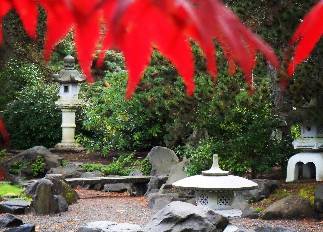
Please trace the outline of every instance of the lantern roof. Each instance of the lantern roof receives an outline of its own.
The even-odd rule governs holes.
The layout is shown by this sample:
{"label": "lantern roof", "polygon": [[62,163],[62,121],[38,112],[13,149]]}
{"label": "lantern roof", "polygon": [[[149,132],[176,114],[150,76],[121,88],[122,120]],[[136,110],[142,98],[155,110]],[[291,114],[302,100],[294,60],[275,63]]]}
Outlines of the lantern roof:
{"label": "lantern roof", "polygon": [[256,183],[250,180],[240,177],[228,174],[230,172],[221,170],[218,164],[218,155],[213,155],[213,164],[210,170],[202,172],[202,175],[197,175],[185,178],[174,183],[173,182],[173,186],[186,189],[205,190],[239,190],[254,189],[258,187]]}
{"label": "lantern roof", "polygon": [[85,81],[85,77],[79,71],[75,69],[75,59],[73,56],[69,55],[67,55],[64,59],[64,69],[63,69],[58,73],[60,74],[55,74],[53,75],[55,80],[60,83],[81,83]]}

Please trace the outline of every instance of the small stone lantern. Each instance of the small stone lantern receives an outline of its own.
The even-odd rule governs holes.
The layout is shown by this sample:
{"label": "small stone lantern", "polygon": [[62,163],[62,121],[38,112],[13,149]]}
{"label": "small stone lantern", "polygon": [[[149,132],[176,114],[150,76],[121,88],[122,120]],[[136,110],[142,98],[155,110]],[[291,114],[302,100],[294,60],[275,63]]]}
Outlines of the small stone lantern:
{"label": "small stone lantern", "polygon": [[77,108],[83,103],[78,99],[78,95],[80,90],[80,83],[84,82],[85,80],[84,76],[78,72],[75,68],[75,59],[70,54],[64,58],[64,68],[58,74],[53,74],[55,81],[60,82],[59,99],[55,104],[61,109],[62,113],[62,141],[54,147],[58,150],[69,150],[78,151],[83,149],[80,145],[75,142],[75,130],[76,126],[75,121],[75,113]]}
{"label": "small stone lantern", "polygon": [[287,169],[287,173],[286,182],[292,182],[298,180],[299,176],[301,176],[305,179],[309,179],[314,178],[318,181],[323,181],[323,152],[322,154],[323,146],[323,127],[318,126],[314,123],[303,123],[301,126],[301,137],[293,141],[294,149],[299,149],[303,151],[296,154],[291,157],[288,162]]}
{"label": "small stone lantern", "polygon": [[218,161],[218,155],[213,155],[213,164],[210,170],[202,172],[202,175],[197,175],[185,178],[174,183],[173,184],[174,187],[190,190],[195,190],[196,198],[196,204],[200,206],[207,207],[214,210],[218,213],[227,217],[240,217],[242,213],[240,209],[234,209],[232,205],[236,192],[243,190],[254,189],[259,186],[254,182],[238,176],[229,175],[228,171],[224,171],[219,168]]}

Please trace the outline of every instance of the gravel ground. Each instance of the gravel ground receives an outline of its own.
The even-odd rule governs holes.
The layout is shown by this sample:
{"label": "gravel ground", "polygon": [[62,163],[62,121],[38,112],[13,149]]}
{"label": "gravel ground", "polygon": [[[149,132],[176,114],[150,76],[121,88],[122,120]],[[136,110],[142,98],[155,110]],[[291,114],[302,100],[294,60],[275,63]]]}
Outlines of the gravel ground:
{"label": "gravel ground", "polygon": [[[48,216],[35,216],[30,214],[21,216],[22,220],[26,223],[36,224],[36,232],[75,232],[82,225],[88,222],[94,221],[107,220],[122,223],[130,223],[143,225],[148,222],[153,213],[147,206],[147,200],[143,197],[131,197],[127,194],[107,193],[84,190],[77,190],[81,198],[76,204],[70,206],[68,212],[65,212],[58,215]],[[280,220],[270,221],[251,219],[236,219],[231,221],[232,224],[242,228],[251,229],[260,226],[271,226],[288,228],[300,232],[323,232],[323,221],[309,220]]]}
{"label": "gravel ground", "polygon": [[296,220],[275,220],[267,221],[269,220],[248,219],[236,219],[231,221],[231,224],[248,229],[253,229],[259,226],[281,227],[283,228],[290,229],[294,230],[298,232],[323,232],[323,220],[321,221],[314,220],[310,219]]}
{"label": "gravel ground", "polygon": [[142,197],[131,197],[124,194],[104,194],[99,192],[97,193],[93,191],[87,191],[88,193],[80,192],[81,199],[77,203],[70,206],[68,212],[65,212],[58,215],[48,216],[36,216],[29,214],[21,217],[25,223],[29,223],[36,224],[36,232],[75,232],[82,225],[88,222],[95,221],[101,221],[105,220],[123,223],[146,224],[152,213],[147,206],[146,200]]}

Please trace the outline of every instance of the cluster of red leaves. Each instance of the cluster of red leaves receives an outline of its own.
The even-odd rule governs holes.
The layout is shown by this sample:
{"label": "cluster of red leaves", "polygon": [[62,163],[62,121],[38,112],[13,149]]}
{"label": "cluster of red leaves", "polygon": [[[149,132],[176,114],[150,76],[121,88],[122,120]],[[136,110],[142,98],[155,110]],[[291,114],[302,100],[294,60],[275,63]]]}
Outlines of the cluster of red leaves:
{"label": "cluster of red leaves", "polygon": [[102,51],[113,48],[121,50],[124,54],[129,74],[129,80],[126,94],[129,98],[135,90],[147,65],[149,64],[152,51],[155,47],[172,62],[184,80],[189,95],[194,93],[194,61],[189,41],[192,37],[201,47],[204,52],[208,62],[208,71],[216,77],[216,53],[214,47],[213,38],[221,46],[228,61],[230,73],[234,73],[237,64],[244,73],[248,84],[252,87],[252,71],[255,65],[257,51],[262,52],[272,65],[277,67],[279,63],[274,53],[270,47],[241,23],[237,17],[219,0],[95,0],[0,0],[0,22],[9,10],[15,9],[22,21],[26,31],[32,38],[36,38],[36,32],[39,6],[43,7],[47,14],[47,31],[44,48],[44,56],[48,59],[54,46],[72,29],[74,29],[76,46],[80,65],[88,80],[92,82],[91,69],[92,61],[94,52],[98,49]]}
{"label": "cluster of red leaves", "polygon": [[317,43],[323,35],[323,0],[320,0],[316,6],[314,6],[312,10],[307,14],[302,22],[297,29],[290,42],[292,45],[297,44],[295,51],[294,56],[288,67],[288,73],[291,77],[293,75],[297,66],[303,61],[309,57],[312,51]]}

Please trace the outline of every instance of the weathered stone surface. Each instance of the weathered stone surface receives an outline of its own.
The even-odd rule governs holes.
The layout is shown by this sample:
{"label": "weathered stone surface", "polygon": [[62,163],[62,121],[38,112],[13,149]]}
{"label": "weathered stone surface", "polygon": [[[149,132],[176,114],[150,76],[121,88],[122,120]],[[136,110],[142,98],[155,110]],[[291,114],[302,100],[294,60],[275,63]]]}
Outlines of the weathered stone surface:
{"label": "weathered stone surface", "polygon": [[68,204],[66,200],[63,196],[59,195],[54,195],[54,200],[57,201],[58,208],[58,212],[64,212],[68,210]]}
{"label": "weathered stone surface", "polygon": [[18,227],[10,228],[4,231],[5,232],[35,232],[35,225],[31,224],[25,224],[23,225],[22,225]]}
{"label": "weathered stone surface", "polygon": [[13,215],[9,214],[2,214],[4,215],[0,215],[0,229],[8,227],[14,227],[19,226],[23,224],[22,220],[21,220]]}
{"label": "weathered stone surface", "polygon": [[104,176],[103,173],[102,173],[99,171],[94,171],[92,172],[86,172],[81,174],[80,178],[87,178],[96,177],[100,177]]}
{"label": "weathered stone surface", "polygon": [[22,200],[11,200],[9,201],[8,201],[0,203],[0,213],[20,214],[25,214],[28,209],[30,205],[30,203],[26,201]]}
{"label": "weathered stone surface", "polygon": [[256,202],[268,197],[273,191],[279,187],[279,183],[277,180],[257,179],[255,179],[251,180],[258,184],[258,188],[256,189],[250,190],[246,190],[242,191],[242,194],[246,200],[252,202]]}
{"label": "weathered stone surface", "polygon": [[180,199],[178,194],[175,193],[167,194],[153,193],[148,195],[148,206],[155,211],[157,211],[163,208],[173,201],[179,201]]}
{"label": "weathered stone surface", "polygon": [[152,166],[151,176],[168,176],[171,170],[174,165],[178,164],[179,161],[177,156],[176,156],[175,152],[165,147],[161,147],[159,146],[152,148],[152,149],[148,154],[148,158]]}
{"label": "weathered stone surface", "polygon": [[189,161],[185,158],[184,160],[173,166],[172,167],[170,170],[169,176],[167,182],[166,180],[166,184],[170,185],[179,180],[183,179],[187,177],[187,175],[185,171],[185,168],[188,162]]}
{"label": "weathered stone surface", "polygon": [[241,217],[244,218],[256,219],[259,218],[259,212],[258,212],[254,209],[250,207],[245,208],[247,209],[242,210],[242,214]]}
{"label": "weathered stone surface", "polygon": [[143,232],[142,228],[138,225],[131,224],[125,223],[119,224],[114,222],[108,221],[99,221],[95,222],[91,222],[79,228],[78,232]]}
{"label": "weathered stone surface", "polygon": [[147,186],[147,192],[145,194],[146,196],[152,193],[155,193],[159,191],[159,190],[162,186],[162,185],[166,183],[167,178],[164,176],[152,176],[150,179],[150,180]]}
{"label": "weathered stone surface", "polygon": [[60,174],[64,177],[62,178],[77,178],[81,177],[82,173],[84,173],[85,172],[81,166],[83,164],[79,162],[71,162],[64,166],[60,166],[55,168],[50,169],[48,172],[48,174]]}
{"label": "weathered stone surface", "polygon": [[301,198],[300,197],[295,195],[292,195],[275,202],[267,208],[261,213],[261,218],[264,219],[268,220],[275,219],[296,219],[301,218],[312,217],[314,212],[313,208],[311,206],[309,201]]}
{"label": "weathered stone surface", "polygon": [[108,192],[125,192],[129,190],[130,190],[131,186],[129,184],[123,183],[116,183],[114,184],[105,184],[103,190],[103,191]]}
{"label": "weathered stone surface", "polygon": [[210,210],[187,203],[176,201],[169,204],[164,208],[157,212],[146,226],[144,230],[148,232],[162,232],[171,231],[182,232],[186,231],[195,232],[210,232],[223,231],[228,224],[228,220],[222,216],[218,215],[214,211]]}
{"label": "weathered stone surface", "polygon": [[33,176],[31,165],[32,164],[36,161],[38,157],[42,157],[43,158],[45,163],[45,167],[44,174],[49,170],[52,168],[56,168],[56,167],[60,166],[61,161],[62,159],[57,155],[53,154],[46,148],[42,146],[37,146],[32,148],[31,148],[22,152],[10,159],[5,162],[4,166],[8,169],[9,171],[11,166],[17,164],[17,163],[21,163],[25,164],[20,171],[20,175],[25,177],[28,178],[32,178]]}
{"label": "weathered stone surface", "polygon": [[323,184],[320,184],[316,186],[314,196],[314,207],[318,217],[321,218],[323,218]]}
{"label": "weathered stone surface", "polygon": [[31,204],[32,211],[36,214],[41,215],[45,215],[58,213],[58,203],[56,199],[55,201],[54,195],[52,190],[53,184],[50,180],[46,179],[42,179],[38,181],[36,191]]}

